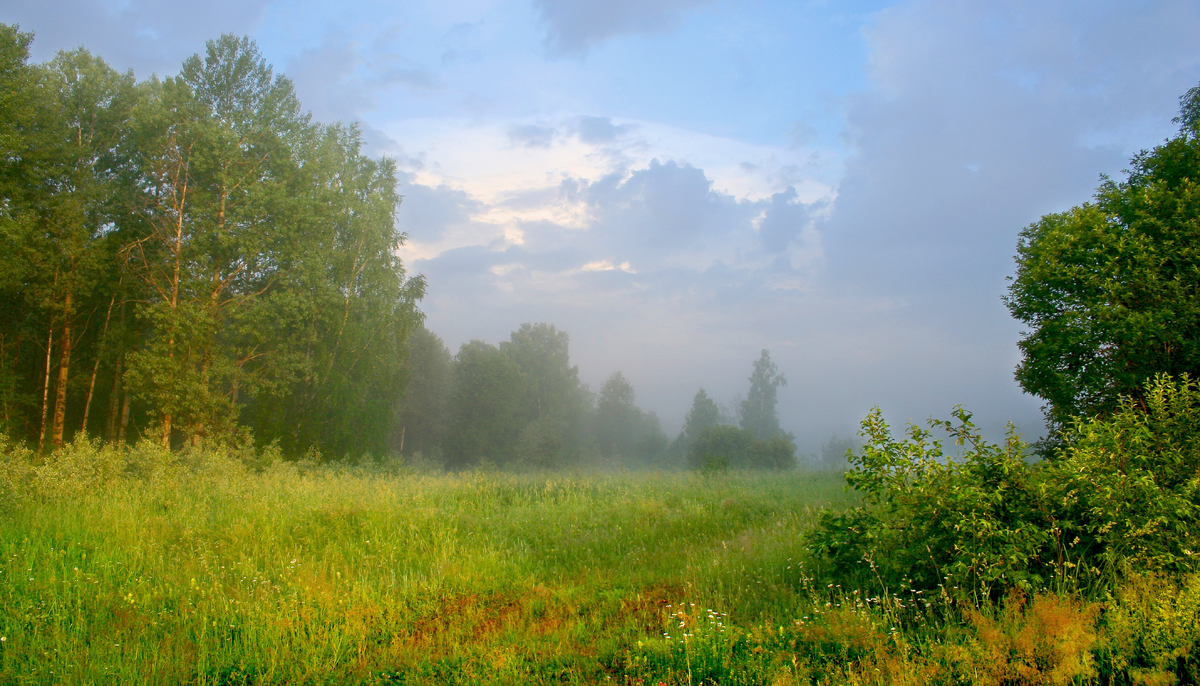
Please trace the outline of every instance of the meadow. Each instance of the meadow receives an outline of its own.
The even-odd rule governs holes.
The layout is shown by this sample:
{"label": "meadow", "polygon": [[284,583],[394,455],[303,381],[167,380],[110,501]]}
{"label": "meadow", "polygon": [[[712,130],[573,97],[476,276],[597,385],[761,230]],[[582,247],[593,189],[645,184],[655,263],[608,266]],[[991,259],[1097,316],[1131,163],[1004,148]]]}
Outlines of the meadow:
{"label": "meadow", "polygon": [[[1098,606],[1057,594],[981,611],[954,603],[953,588],[903,588],[881,598],[822,582],[805,546],[805,534],[822,508],[840,509],[857,502],[838,473],[440,473],[385,461],[354,466],[282,461],[273,450],[167,451],[147,443],[121,451],[80,440],[43,460],[7,443],[0,461],[0,684],[532,684],[1071,683],[1095,678],[1106,646],[1150,633],[1161,598],[1178,605],[1179,590],[1143,584],[1143,615],[1129,614],[1124,635],[1098,624]],[[1183,590],[1197,607],[1200,588],[1195,583]]]}

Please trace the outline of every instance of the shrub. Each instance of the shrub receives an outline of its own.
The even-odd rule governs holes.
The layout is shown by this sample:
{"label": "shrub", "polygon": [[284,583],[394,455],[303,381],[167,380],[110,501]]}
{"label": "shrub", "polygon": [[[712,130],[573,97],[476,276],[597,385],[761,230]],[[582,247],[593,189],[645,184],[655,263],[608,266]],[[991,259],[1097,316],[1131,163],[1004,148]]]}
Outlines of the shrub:
{"label": "shrub", "polygon": [[[930,420],[929,430],[910,425],[902,439],[895,439],[877,408],[861,424],[866,443],[846,477],[849,485],[863,493],[864,505],[838,514],[824,513],[811,540],[834,574],[871,586],[896,589],[908,584],[930,588],[943,584],[972,592],[979,599],[996,600],[1012,588],[1037,591],[1052,584],[1093,593],[1112,587],[1128,568],[1177,574],[1192,570],[1200,550],[1200,446],[1192,438],[1200,433],[1200,388],[1186,377],[1178,382],[1163,376],[1148,384],[1140,402],[1127,399],[1112,417],[1076,420],[1064,435],[1063,447],[1048,461],[1032,464],[1025,459],[1028,447],[1010,427],[1004,444],[992,444],[982,439],[964,409],[954,411],[955,421]],[[954,456],[932,434],[939,430],[947,432],[960,451]]]}
{"label": "shrub", "polygon": [[[969,413],[957,408],[954,421],[930,420],[930,431],[910,424],[903,439],[896,440],[877,407],[863,420],[861,434],[867,441],[860,453],[851,457],[852,469],[845,475],[849,485],[863,493],[865,504],[838,514],[824,513],[813,535],[813,543],[839,576],[850,577],[867,586],[935,588],[948,579],[993,600],[1012,585],[1027,589],[1044,585],[1042,554],[1051,538],[1044,524],[1042,499],[1032,485],[1034,471],[1023,459],[1026,446],[1011,427],[1004,445],[989,444],[978,433]],[[932,430],[944,430],[962,450],[956,458],[948,454],[941,440],[934,439]]]}
{"label": "shrub", "polygon": [[1200,441],[1200,387],[1186,376],[1176,382],[1162,375],[1147,385],[1138,403],[1126,398],[1112,418],[1077,420],[1066,434],[1063,447],[1046,467],[1044,479],[1047,492],[1052,495],[1056,524],[1062,533],[1056,554],[1064,565],[1081,565],[1084,573],[1096,577],[1123,572],[1125,568],[1178,574],[1192,571],[1200,551]]}
{"label": "shrub", "polygon": [[789,469],[795,466],[795,446],[789,436],[777,435],[765,441],[756,440],[750,432],[730,425],[720,425],[708,429],[694,442],[689,455],[689,467],[705,471],[722,471],[728,469]]}

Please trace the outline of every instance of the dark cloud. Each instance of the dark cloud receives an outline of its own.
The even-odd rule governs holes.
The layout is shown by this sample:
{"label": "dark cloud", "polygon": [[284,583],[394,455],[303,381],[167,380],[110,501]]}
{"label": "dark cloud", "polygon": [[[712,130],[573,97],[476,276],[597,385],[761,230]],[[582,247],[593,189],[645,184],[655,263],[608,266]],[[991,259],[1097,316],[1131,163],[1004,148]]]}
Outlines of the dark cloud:
{"label": "dark cloud", "polygon": [[512,144],[532,148],[536,147],[549,148],[553,143],[557,130],[552,126],[545,124],[539,124],[516,125],[510,126],[507,131],[508,138]]}
{"label": "dark cloud", "polygon": [[673,161],[661,163],[655,158],[647,168],[635,171],[626,178],[617,173],[601,179],[587,188],[586,200],[594,217],[593,231],[614,249],[621,251],[620,260],[635,258],[657,263],[676,252],[696,248],[713,237],[732,238],[735,233],[748,231],[752,216],[750,207],[739,204],[733,197],[715,191],[703,170]]}
{"label": "dark cloud", "polygon": [[547,30],[546,43],[551,52],[563,56],[582,56],[592,47],[616,36],[632,33],[654,33],[670,30],[679,24],[685,12],[715,2],[715,0],[532,0]]}
{"label": "dark cloud", "polygon": [[267,0],[217,0],[201,3],[183,3],[166,0],[132,0],[122,3],[110,3],[99,0],[13,0],[0,6],[0,22],[20,24],[22,30],[36,33],[31,53],[34,61],[45,61],[59,50],[69,50],[81,46],[102,57],[119,70],[134,69],[140,78],[156,72],[161,75],[175,73],[184,59],[203,50],[205,42],[225,33],[240,35],[251,34],[263,18]]}
{"label": "dark cloud", "polygon": [[[829,220],[818,225],[826,258],[822,287],[831,298],[846,298],[847,310],[820,323],[830,336],[841,336],[847,351],[862,350],[862,366],[841,365],[857,386],[893,416],[921,418],[959,403],[985,417],[1012,420],[1035,436],[1041,430],[1037,399],[1022,395],[1011,375],[1018,358],[1018,325],[1010,319],[1001,301],[1020,229],[1044,215],[1089,200],[1102,172],[1118,175],[1131,154],[1171,134],[1170,118],[1177,98],[1200,75],[1200,6],[1189,2],[1095,3],[1022,1],[1000,6],[985,1],[919,0],[884,9],[865,33],[870,51],[870,89],[846,99],[847,142],[857,153],[848,161]],[[873,310],[871,302],[891,305]]]}

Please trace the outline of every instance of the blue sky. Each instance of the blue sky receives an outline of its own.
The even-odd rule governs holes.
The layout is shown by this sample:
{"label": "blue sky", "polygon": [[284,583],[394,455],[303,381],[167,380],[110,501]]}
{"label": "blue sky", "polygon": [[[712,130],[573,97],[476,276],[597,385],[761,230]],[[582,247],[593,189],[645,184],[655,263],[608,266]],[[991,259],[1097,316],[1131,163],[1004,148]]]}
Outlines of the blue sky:
{"label": "blue sky", "polygon": [[373,153],[395,157],[401,175],[399,224],[411,237],[402,254],[410,270],[429,278],[428,326],[454,348],[473,337],[498,343],[523,322],[550,321],[571,334],[573,359],[593,389],[617,369],[632,381],[642,407],[657,410],[669,432],[677,430],[699,386],[725,404],[744,393],[752,360],[766,347],[791,382],[780,394],[779,415],[807,451],[836,432],[846,436],[874,404],[894,422],[944,415],[960,403],[993,429],[1010,419],[1032,435],[1040,431],[1039,400],[1023,395],[1012,379],[1019,330],[1000,302],[1019,230],[1043,214],[1088,201],[1102,173],[1118,176],[1132,154],[1172,135],[1179,95],[1200,81],[1200,4],[1178,0],[1057,2],[934,0],[897,2],[645,0],[444,0],[440,2],[370,2],[10,0],[0,7],[0,20],[34,32],[36,61],[81,44],[140,77],[168,73],[220,32],[250,35],[318,119],[360,122]]}

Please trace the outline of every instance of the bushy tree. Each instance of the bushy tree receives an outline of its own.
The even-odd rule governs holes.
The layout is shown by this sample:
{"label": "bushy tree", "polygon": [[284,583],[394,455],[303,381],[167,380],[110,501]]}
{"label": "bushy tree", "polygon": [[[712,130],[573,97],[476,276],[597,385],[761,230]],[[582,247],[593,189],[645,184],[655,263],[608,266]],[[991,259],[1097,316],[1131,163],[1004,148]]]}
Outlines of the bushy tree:
{"label": "bushy tree", "polygon": [[702,436],[711,429],[721,423],[720,409],[716,402],[709,397],[704,388],[700,388],[694,397],[692,406],[685,420],[683,431],[685,445],[690,447]]}
{"label": "bushy tree", "polygon": [[597,399],[595,423],[595,435],[596,445],[602,456],[611,461],[631,466],[645,465],[654,462],[667,447],[667,440],[657,417],[653,412],[645,413],[636,405],[634,388],[620,371],[612,373],[602,386]]}
{"label": "bushy tree", "polygon": [[758,440],[747,430],[728,425],[718,425],[710,428],[698,437],[691,447],[688,462],[690,468],[705,471],[722,471],[728,469],[790,469],[795,467],[795,446],[788,436],[778,434],[765,441]]}
{"label": "bushy tree", "polygon": [[1022,231],[1018,245],[1017,264],[1005,301],[1013,316],[1029,327],[1019,344],[1023,356],[1015,377],[1026,391],[1043,399],[1050,426],[1056,430],[1067,426],[1074,416],[1112,413],[1124,395],[1139,398],[1144,384],[1158,374],[1200,374],[1200,119],[1200,89],[1192,89],[1182,100],[1180,133],[1161,145],[1134,157],[1123,181],[1103,180],[1093,202],[1045,217]]}
{"label": "bushy tree", "polygon": [[[395,227],[397,196],[394,164],[361,155],[362,139],[355,127],[315,125],[301,107],[289,80],[275,74],[249,39],[223,36],[183,64],[178,76],[135,83],[132,74],[119,74],[83,49],[61,54],[45,65],[27,65],[29,36],[0,25],[0,397],[6,427],[40,443],[61,444],[72,430],[93,430],[121,442],[130,423],[155,433],[163,443],[240,437],[246,428],[295,452],[314,446],[332,455],[385,449],[404,377],[404,340],[418,322],[424,280],[407,276],[395,252],[405,237]],[[92,407],[107,405],[103,422]]]}
{"label": "bushy tree", "polygon": [[560,466],[574,460],[586,442],[586,416],[588,408],[587,394],[579,379],[579,367],[570,365],[568,333],[546,323],[525,323],[510,334],[510,340],[500,344],[500,348],[524,373],[525,385],[519,420],[524,425],[521,454],[523,460],[534,466],[545,468]]}

